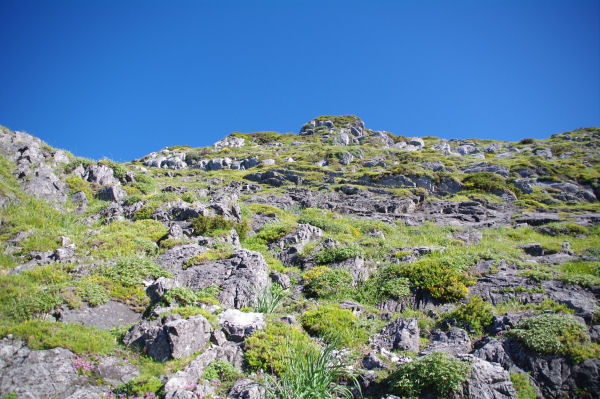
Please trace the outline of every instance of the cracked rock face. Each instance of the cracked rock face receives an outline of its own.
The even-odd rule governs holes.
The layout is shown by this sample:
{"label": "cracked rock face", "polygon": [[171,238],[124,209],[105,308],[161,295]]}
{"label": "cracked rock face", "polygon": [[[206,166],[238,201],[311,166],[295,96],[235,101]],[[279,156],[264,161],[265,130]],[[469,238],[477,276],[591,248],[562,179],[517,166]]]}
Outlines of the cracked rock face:
{"label": "cracked rock face", "polygon": [[106,386],[90,386],[85,377],[77,374],[72,363],[73,352],[63,348],[57,348],[46,350],[31,350],[22,342],[17,340],[3,339],[0,343],[0,395],[7,395],[12,392],[16,393],[18,398],[32,399],[51,398],[63,399],[72,398],[86,398],[99,397],[107,390]]}

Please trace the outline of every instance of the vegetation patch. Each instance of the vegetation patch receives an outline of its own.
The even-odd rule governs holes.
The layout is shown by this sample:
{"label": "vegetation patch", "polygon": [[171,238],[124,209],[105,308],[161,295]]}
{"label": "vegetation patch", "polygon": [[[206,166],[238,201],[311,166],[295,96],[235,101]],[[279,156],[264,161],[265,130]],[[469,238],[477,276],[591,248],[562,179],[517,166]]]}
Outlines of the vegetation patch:
{"label": "vegetation patch", "polygon": [[244,359],[248,369],[252,371],[265,370],[275,374],[281,374],[287,370],[286,357],[286,347],[297,344],[303,346],[305,351],[316,350],[316,345],[308,335],[300,330],[295,326],[279,321],[271,321],[263,329],[255,332],[248,338],[244,342]]}
{"label": "vegetation patch", "polygon": [[342,309],[338,305],[330,304],[323,304],[307,311],[301,316],[301,322],[303,327],[310,333],[323,338],[328,342],[340,347],[346,346],[351,347],[356,347],[365,343],[369,335],[369,331],[349,309]]}
{"label": "vegetation patch", "polygon": [[470,373],[471,367],[468,362],[464,362],[450,356],[445,353],[440,352],[431,354],[413,361],[401,365],[386,379],[390,388],[394,393],[403,397],[418,397],[425,394],[430,394],[436,397],[450,397],[460,390],[462,383],[467,380]]}
{"label": "vegetation patch", "polygon": [[516,328],[506,334],[516,338],[530,349],[543,354],[551,354],[564,356],[570,358],[575,364],[589,358],[600,356],[600,346],[591,342],[586,326],[581,322],[569,315],[561,314],[543,314],[523,319],[522,319]]}

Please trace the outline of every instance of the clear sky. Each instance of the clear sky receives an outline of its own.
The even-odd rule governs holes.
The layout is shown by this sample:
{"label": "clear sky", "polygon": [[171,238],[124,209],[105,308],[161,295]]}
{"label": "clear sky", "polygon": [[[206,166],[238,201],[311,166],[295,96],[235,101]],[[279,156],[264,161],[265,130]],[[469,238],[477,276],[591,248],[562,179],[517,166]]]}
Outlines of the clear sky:
{"label": "clear sky", "polygon": [[517,140],[526,137],[542,138],[558,132],[600,124],[600,1],[571,0],[383,1],[313,1],[69,0],[0,0],[0,125],[29,132],[53,145],[96,160],[106,156],[124,162],[170,145],[206,146],[234,131],[262,131],[297,132],[306,121],[323,114],[356,114],[364,120],[368,128],[406,135]]}

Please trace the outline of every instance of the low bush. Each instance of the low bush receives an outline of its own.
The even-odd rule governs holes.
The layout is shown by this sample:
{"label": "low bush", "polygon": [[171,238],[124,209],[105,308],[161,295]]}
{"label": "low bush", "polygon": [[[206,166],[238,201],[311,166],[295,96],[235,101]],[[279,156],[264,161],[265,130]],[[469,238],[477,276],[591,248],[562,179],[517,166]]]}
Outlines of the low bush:
{"label": "low bush", "polygon": [[107,226],[99,233],[88,240],[86,244],[92,248],[92,255],[102,259],[111,259],[116,257],[134,255],[152,255],[156,253],[158,249],[156,242],[167,234],[168,230],[162,223],[149,219],[132,222],[126,221],[116,221]]}
{"label": "low bush", "polygon": [[318,266],[304,273],[303,278],[305,282],[305,291],[308,296],[324,299],[342,299],[348,295],[353,283],[353,279],[351,273],[346,269],[334,269],[324,266]]}
{"label": "low bush", "polygon": [[135,174],[133,186],[141,192],[146,195],[151,194],[159,188],[156,183],[152,177],[146,174],[142,173]]}
{"label": "low bush", "polygon": [[463,178],[462,182],[467,189],[475,189],[490,193],[505,192],[514,192],[515,188],[509,185],[503,177],[491,172],[480,172],[469,174]]}
{"label": "low bush", "polygon": [[286,346],[291,345],[299,344],[307,351],[316,350],[316,345],[307,334],[301,331],[295,326],[279,321],[270,322],[261,330],[256,331],[244,341],[244,358],[247,368],[252,371],[263,370],[280,375],[287,370],[286,357]]}
{"label": "low bush", "polygon": [[348,309],[343,309],[336,305],[330,304],[325,304],[308,310],[302,315],[300,320],[303,327],[310,333],[323,338],[328,342],[340,347],[346,346],[351,347],[356,347],[365,343],[369,335],[369,331],[361,324],[359,319]]}
{"label": "low bush", "polygon": [[403,397],[416,397],[427,394],[431,394],[435,397],[451,397],[460,390],[462,383],[468,379],[471,368],[468,362],[461,361],[442,352],[437,352],[411,362],[405,363],[397,367],[387,379],[388,384],[390,388],[394,393]]}
{"label": "low bush", "polygon": [[118,179],[122,181],[126,178],[127,170],[123,165],[109,159],[103,159],[98,162],[99,165],[103,165],[108,167],[112,169],[113,171],[113,175]]}
{"label": "low bush", "polygon": [[354,297],[359,302],[370,305],[375,305],[389,298],[401,300],[411,294],[410,280],[402,276],[403,265],[398,264],[391,264],[375,273],[367,280],[358,284]]}
{"label": "low bush", "polygon": [[364,250],[360,246],[356,244],[351,245],[338,247],[324,248],[320,251],[314,256],[315,261],[320,264],[326,264],[343,261],[347,259],[353,258],[357,256],[364,256]]}
{"label": "low bush", "polygon": [[325,231],[335,234],[345,234],[355,238],[357,238],[361,236],[360,232],[342,219],[336,219],[334,214],[332,212],[324,210],[311,208],[305,208],[298,219],[298,223],[305,223],[320,228]]}
{"label": "low bush", "polygon": [[535,139],[533,138],[525,138],[521,140],[520,139],[519,144],[526,145],[534,144],[535,143]]}
{"label": "low bush", "polygon": [[236,223],[235,221],[227,220],[222,216],[209,217],[201,215],[191,221],[194,232],[194,234],[202,236],[213,236],[219,233],[228,231],[234,228],[238,234],[241,240],[245,239],[249,228],[247,223]]}
{"label": "low bush", "polygon": [[600,347],[596,344],[592,344],[586,327],[583,323],[569,315],[561,314],[542,314],[535,316],[522,319],[515,329],[508,331],[507,335],[517,338],[521,342],[530,349],[543,354],[552,354],[564,356],[570,358],[575,364],[589,358],[600,356]]}
{"label": "low bush", "polygon": [[528,374],[520,373],[511,373],[510,376],[511,381],[517,393],[517,399],[537,399],[538,396],[535,387],[531,383]]}
{"label": "low bush", "polygon": [[155,279],[159,277],[173,277],[171,273],[167,272],[151,260],[147,258],[132,256],[125,256],[117,259],[114,265],[107,265],[101,269],[101,274],[105,277],[113,281],[118,282],[126,286],[137,286],[142,285],[142,281],[150,277]]}
{"label": "low bush", "polygon": [[474,295],[469,298],[469,302],[463,304],[444,316],[444,319],[455,319],[460,327],[463,328],[472,333],[481,334],[485,328],[491,324],[493,320],[493,308],[491,304],[484,301],[479,295]]}
{"label": "low bush", "polygon": [[202,378],[209,381],[213,381],[218,383],[218,392],[226,394],[234,383],[242,374],[230,363],[223,360],[217,359],[209,364],[205,369]]}
{"label": "low bush", "polygon": [[404,265],[399,273],[410,280],[413,284],[421,288],[429,291],[433,298],[444,301],[457,301],[467,296],[468,292],[467,286],[474,284],[475,281],[459,267],[454,263],[453,259],[447,258],[424,258],[411,265]]}

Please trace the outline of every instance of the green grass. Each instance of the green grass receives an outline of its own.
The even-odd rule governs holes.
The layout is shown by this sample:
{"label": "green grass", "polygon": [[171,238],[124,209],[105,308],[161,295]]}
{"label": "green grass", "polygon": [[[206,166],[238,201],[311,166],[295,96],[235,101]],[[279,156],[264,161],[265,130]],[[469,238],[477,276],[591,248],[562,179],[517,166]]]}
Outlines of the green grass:
{"label": "green grass", "polygon": [[109,332],[90,327],[83,326],[79,324],[67,324],[37,320],[32,320],[7,328],[3,328],[0,333],[2,337],[11,334],[16,337],[24,340],[30,348],[35,350],[42,349],[49,349],[59,347],[66,348],[77,354],[90,354],[94,353],[105,354],[113,353],[117,347],[116,340]]}

